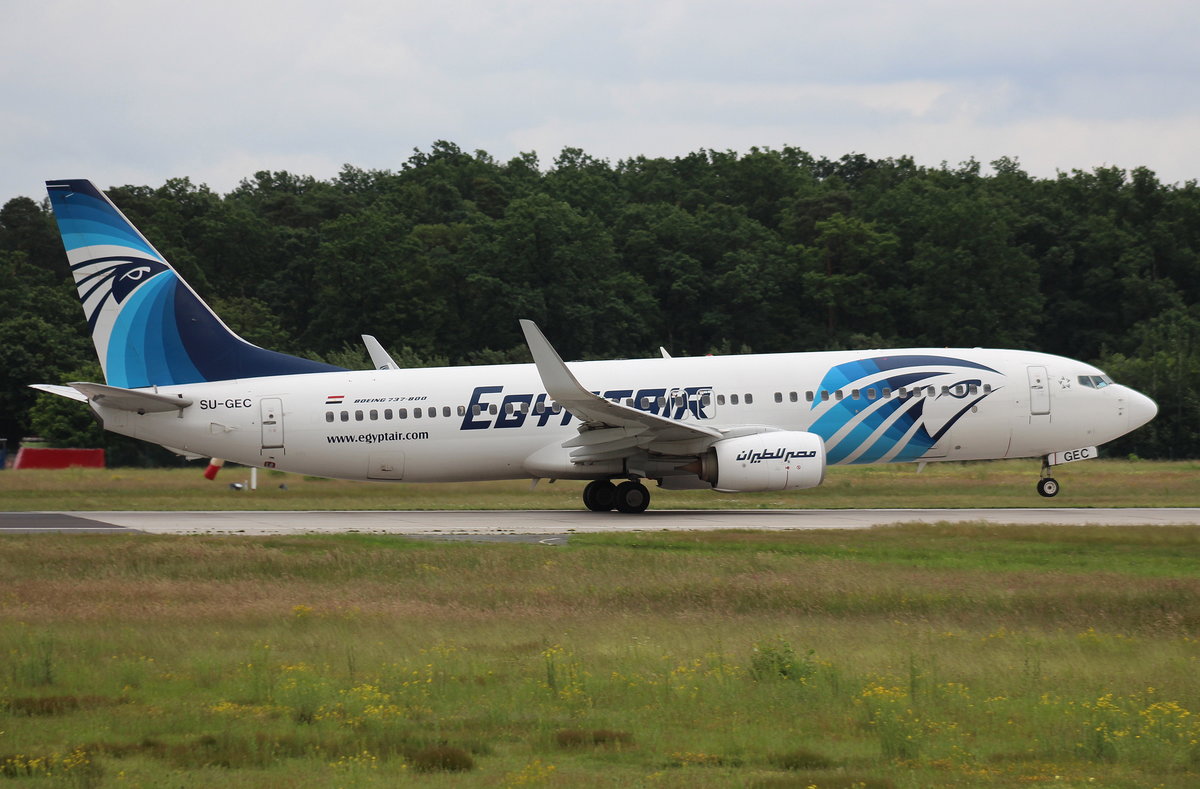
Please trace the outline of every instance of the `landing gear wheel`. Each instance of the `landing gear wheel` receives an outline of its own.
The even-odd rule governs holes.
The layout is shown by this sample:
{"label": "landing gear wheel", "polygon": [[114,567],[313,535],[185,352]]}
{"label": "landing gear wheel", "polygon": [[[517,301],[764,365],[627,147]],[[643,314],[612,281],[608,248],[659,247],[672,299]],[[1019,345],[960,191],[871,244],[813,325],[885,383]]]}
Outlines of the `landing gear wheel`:
{"label": "landing gear wheel", "polygon": [[597,512],[605,512],[610,511],[616,506],[617,488],[608,480],[594,480],[587,485],[583,492],[583,503],[589,510]]}
{"label": "landing gear wheel", "polygon": [[647,509],[650,499],[650,494],[646,487],[639,482],[631,479],[616,486],[616,509],[623,513],[641,513]]}
{"label": "landing gear wheel", "polygon": [[1059,484],[1053,477],[1047,477],[1039,480],[1037,484],[1037,490],[1040,495],[1048,498],[1056,496],[1059,491]]}

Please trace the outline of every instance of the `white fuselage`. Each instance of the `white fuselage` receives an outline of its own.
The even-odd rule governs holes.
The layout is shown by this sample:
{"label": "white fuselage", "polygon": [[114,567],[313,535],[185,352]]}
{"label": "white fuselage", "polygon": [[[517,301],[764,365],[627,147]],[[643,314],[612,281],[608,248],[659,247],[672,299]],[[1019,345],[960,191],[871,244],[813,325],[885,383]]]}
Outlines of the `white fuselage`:
{"label": "white fuselage", "polygon": [[[1090,365],[1062,357],[1023,351],[978,349],[903,349],[581,362],[569,366],[582,385],[605,397],[676,419],[721,429],[728,426],[815,432],[823,438],[830,464],[1035,457],[1111,441],[1153,417],[1155,404],[1131,388],[1099,381],[1103,374]],[[186,395],[194,404],[177,412],[140,414],[94,405],[107,429],[197,455],[319,476],[420,482],[510,479],[543,476],[588,477],[589,469],[560,473],[526,461],[533,455],[575,436],[580,423],[565,412],[555,413],[534,364],[289,375],[162,387],[158,393]],[[887,373],[873,368],[910,359]],[[919,410],[912,399],[925,398]]]}

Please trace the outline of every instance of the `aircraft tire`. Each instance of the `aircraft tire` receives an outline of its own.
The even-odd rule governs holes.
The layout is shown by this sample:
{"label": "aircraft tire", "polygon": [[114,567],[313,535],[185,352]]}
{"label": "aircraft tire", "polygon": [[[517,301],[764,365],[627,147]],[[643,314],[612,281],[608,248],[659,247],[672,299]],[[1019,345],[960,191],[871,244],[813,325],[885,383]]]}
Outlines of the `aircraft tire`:
{"label": "aircraft tire", "polygon": [[606,480],[593,480],[586,486],[583,492],[583,503],[587,509],[597,512],[605,512],[610,511],[616,506],[617,498],[617,488],[610,481]]}
{"label": "aircraft tire", "polygon": [[1037,484],[1037,491],[1041,496],[1049,498],[1056,496],[1059,491],[1059,483],[1053,478],[1047,477],[1039,480]]}
{"label": "aircraft tire", "polygon": [[632,514],[644,512],[648,507],[650,500],[650,494],[647,488],[639,482],[630,480],[616,486],[616,508],[619,512]]}

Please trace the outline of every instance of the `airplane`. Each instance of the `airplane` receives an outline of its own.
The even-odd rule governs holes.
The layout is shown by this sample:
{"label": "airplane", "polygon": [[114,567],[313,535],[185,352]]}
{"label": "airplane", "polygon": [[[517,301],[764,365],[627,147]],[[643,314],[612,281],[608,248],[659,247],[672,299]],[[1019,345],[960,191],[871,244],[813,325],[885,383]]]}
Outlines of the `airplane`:
{"label": "airplane", "polygon": [[1144,425],[1158,413],[1154,401],[1082,361],[1031,351],[972,348],[915,348],[673,358],[663,349],[657,358],[565,363],[533,321],[520,321],[534,363],[399,370],[375,337],[363,335],[375,369],[353,371],[260,348],[232,332],[108,198],[88,180],[47,181],[48,192],[105,380],[33,387],[87,403],[107,430],[155,443],[190,458],[212,457],[308,475],[375,481],[423,482],[518,479],[587,480],[582,503],[592,511],[643,512],[650,502],[647,480],[666,490],[699,489],[740,492],[814,488],[822,483],[828,465],[1042,458],[1037,493],[1050,498],[1060,491],[1053,467],[1098,456],[1097,447]]}

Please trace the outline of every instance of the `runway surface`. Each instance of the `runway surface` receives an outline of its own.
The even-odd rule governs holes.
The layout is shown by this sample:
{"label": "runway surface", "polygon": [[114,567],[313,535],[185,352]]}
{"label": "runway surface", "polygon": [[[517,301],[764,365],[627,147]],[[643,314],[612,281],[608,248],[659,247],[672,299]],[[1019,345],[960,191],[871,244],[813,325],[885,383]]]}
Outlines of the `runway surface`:
{"label": "runway surface", "polygon": [[0,513],[0,533],[34,532],[131,531],[159,534],[234,534],[255,535],[358,532],[461,539],[494,539],[539,538],[585,532],[737,529],[857,529],[903,522],[983,522],[1003,524],[1118,525],[1200,525],[1200,508],[1044,508],[1036,509],[899,509],[877,510],[654,510],[638,515],[567,510],[537,511],[329,511],[277,512],[247,511],[215,512],[62,512]]}

